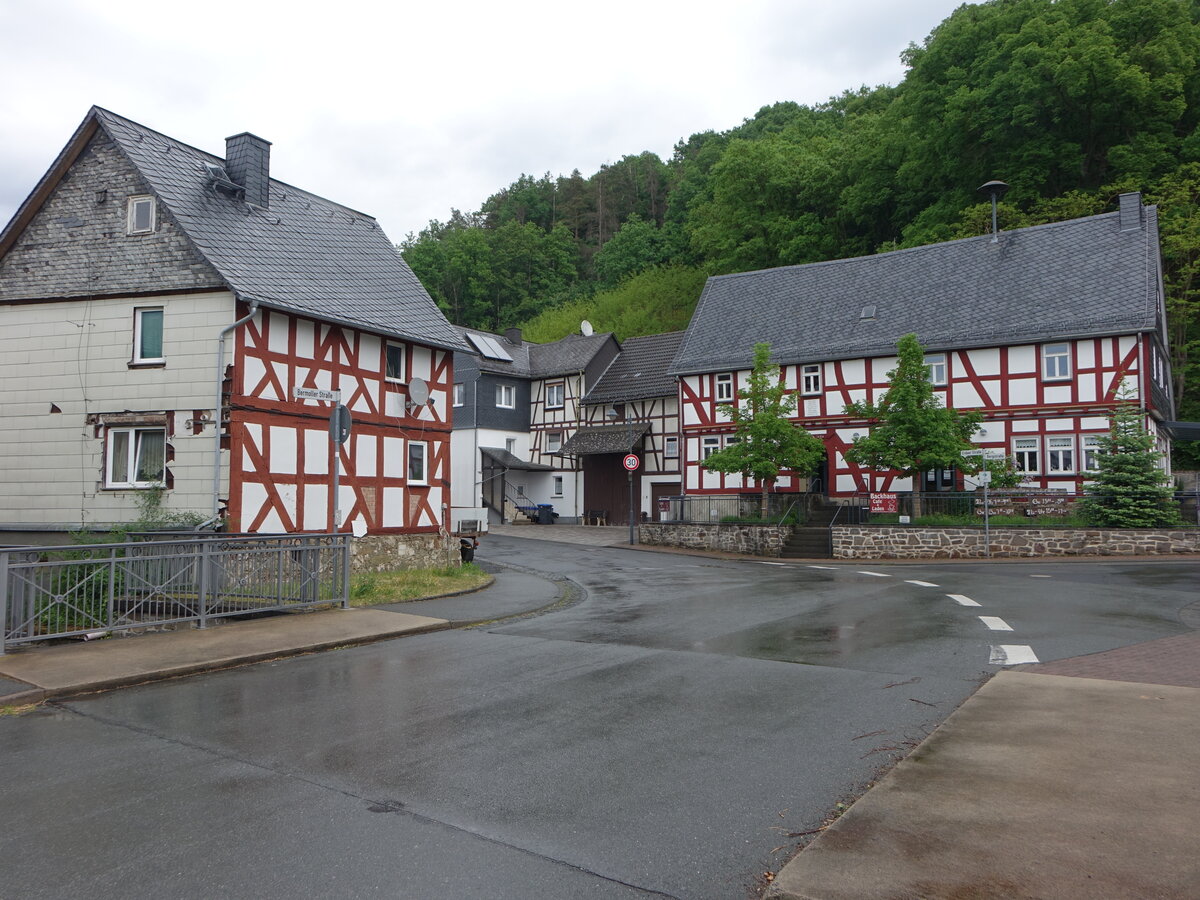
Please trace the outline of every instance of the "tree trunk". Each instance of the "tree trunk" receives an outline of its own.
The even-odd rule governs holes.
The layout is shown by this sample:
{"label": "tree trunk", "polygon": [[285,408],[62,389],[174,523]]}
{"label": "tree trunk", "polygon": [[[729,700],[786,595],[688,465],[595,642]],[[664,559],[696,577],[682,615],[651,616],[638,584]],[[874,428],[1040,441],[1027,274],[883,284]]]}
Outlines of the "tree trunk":
{"label": "tree trunk", "polygon": [[769,505],[768,498],[768,492],[772,481],[765,480],[761,482],[761,494],[760,517],[761,521],[766,521],[768,516],[768,509]]}

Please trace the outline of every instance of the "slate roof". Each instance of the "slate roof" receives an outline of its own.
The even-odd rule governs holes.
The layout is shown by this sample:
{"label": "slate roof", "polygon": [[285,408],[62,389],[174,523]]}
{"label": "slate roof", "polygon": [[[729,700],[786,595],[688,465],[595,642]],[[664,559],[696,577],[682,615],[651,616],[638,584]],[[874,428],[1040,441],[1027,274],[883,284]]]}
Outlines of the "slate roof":
{"label": "slate roof", "polygon": [[[1000,233],[998,243],[990,235],[863,257],[709,278],[669,372],[678,375],[751,367],[755,342],[770,342],[773,361],[780,364],[893,355],[898,337],[914,332],[929,351],[1150,331],[1161,326],[1161,309],[1157,209],[1140,206],[1140,198],[1132,208],[1142,226],[1123,231],[1119,212]],[[874,304],[874,319],[861,318],[862,310]]]}
{"label": "slate roof", "polygon": [[[473,333],[487,335],[498,341],[501,347],[513,357],[512,362],[497,360],[477,354],[472,347],[470,355],[481,371],[535,379],[576,373],[584,369],[606,342],[612,338],[611,333],[594,334],[589,336],[570,335],[554,342],[543,344],[523,341],[519,344],[510,343],[503,335],[462,327],[455,327],[456,332],[462,335]],[[456,357],[455,367],[460,367]]]}
{"label": "slate roof", "polygon": [[675,396],[677,392],[676,378],[668,372],[684,336],[684,331],[656,335],[628,338],[622,343],[620,354],[584,398],[585,403],[594,404],[633,401],[664,396]]}
{"label": "slate roof", "polygon": [[[260,208],[212,187],[205,163],[224,165],[223,159],[189,146],[101,108],[93,106],[72,141],[86,141],[93,125],[103,128],[133,164],[191,242],[235,293],[264,305],[447,349],[462,349],[461,340],[374,218],[274,179],[269,182],[269,208]],[[72,160],[70,143],[46,178]],[[44,185],[39,185],[26,205],[38,197]],[[21,221],[23,208],[11,224]]]}
{"label": "slate roof", "polygon": [[[455,365],[456,374],[461,367],[465,371],[473,367],[485,372],[529,378],[533,377],[530,361],[530,350],[532,343],[523,341],[518,344],[511,343],[502,335],[454,325],[455,331],[462,336],[469,350],[455,355]],[[490,336],[498,342],[501,347],[513,357],[512,362],[491,359],[478,354],[464,336],[471,333]],[[462,358],[469,357],[469,361]]]}
{"label": "slate roof", "polygon": [[628,452],[650,429],[649,424],[633,422],[631,426],[624,423],[618,424],[581,428],[565,442],[559,452],[562,455],[584,455]]}
{"label": "slate roof", "polygon": [[604,344],[613,338],[612,333],[598,333],[591,335],[570,335],[551,343],[531,345],[529,352],[532,371],[535,377],[543,378],[575,373],[584,370]]}

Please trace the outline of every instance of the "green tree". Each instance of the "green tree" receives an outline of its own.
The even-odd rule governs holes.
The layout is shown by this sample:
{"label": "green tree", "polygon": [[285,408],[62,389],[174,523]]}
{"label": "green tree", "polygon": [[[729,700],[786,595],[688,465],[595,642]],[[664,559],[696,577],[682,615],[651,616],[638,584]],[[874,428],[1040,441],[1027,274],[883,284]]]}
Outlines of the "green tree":
{"label": "green tree", "polygon": [[1097,459],[1098,470],[1084,500],[1080,502],[1083,514],[1089,523],[1102,527],[1132,528],[1141,527],[1168,527],[1179,523],[1178,506],[1172,498],[1173,490],[1169,477],[1161,466],[1163,456],[1155,449],[1155,438],[1148,433],[1143,423],[1144,414],[1136,402],[1123,402],[1111,414],[1110,434],[1100,439],[1100,454]]}
{"label": "green tree", "polygon": [[845,452],[846,460],[874,470],[893,470],[914,479],[914,515],[920,515],[920,477],[925,471],[936,468],[946,469],[962,465],[961,451],[973,448],[970,438],[978,426],[980,415],[976,412],[960,412],[944,407],[929,381],[922,348],[915,334],[907,334],[897,342],[898,364],[888,374],[890,386],[878,404],[862,401],[845,406],[845,414],[871,420],[871,428],[868,434],[857,439]]}
{"label": "green tree", "polygon": [[604,287],[613,287],[625,278],[646,268],[666,261],[668,252],[660,228],[633,213],[592,259],[598,283]]}
{"label": "green tree", "polygon": [[790,470],[804,476],[815,470],[824,455],[823,443],[790,420],[796,409],[796,395],[787,393],[786,385],[780,378],[780,369],[770,362],[770,345],[758,342],[754,348],[754,362],[746,391],[742,393],[739,404],[723,404],[717,408],[729,417],[735,428],[736,442],[715,453],[701,464],[707,469],[727,473],[737,473],[758,483],[761,493],[761,518],[768,516],[768,492],[782,470]]}

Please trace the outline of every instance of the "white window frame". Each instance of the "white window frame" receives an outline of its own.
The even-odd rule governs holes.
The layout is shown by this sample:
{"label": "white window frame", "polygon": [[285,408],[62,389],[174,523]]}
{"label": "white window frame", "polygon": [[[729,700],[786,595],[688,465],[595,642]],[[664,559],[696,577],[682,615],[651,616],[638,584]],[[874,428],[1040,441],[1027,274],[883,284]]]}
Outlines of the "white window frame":
{"label": "white window frame", "polygon": [[465,387],[464,383],[455,383],[453,386],[453,407],[461,407],[465,405]]}
{"label": "white window frame", "polygon": [[[1037,435],[1025,435],[1012,438],[1012,456],[1016,470],[1021,474],[1030,475],[1036,475],[1041,474],[1040,463],[1041,441]],[[1032,467],[1028,466],[1032,460]]]}
{"label": "white window frame", "polygon": [[1071,345],[1068,341],[1042,345],[1041,349],[1042,365],[1042,381],[1061,381],[1070,380],[1072,376],[1071,353]]}
{"label": "white window frame", "polygon": [[552,478],[552,496],[560,499],[563,495],[563,491],[564,477],[561,475],[554,475]]}
{"label": "white window frame", "polygon": [[506,452],[515,455],[516,453],[516,438],[510,437],[505,438],[505,448]]}
{"label": "white window frame", "polygon": [[935,386],[945,386],[948,382],[948,355],[944,353],[926,354],[924,360],[928,381]]}
{"label": "white window frame", "polygon": [[546,385],[546,409],[562,409],[565,405],[565,382],[550,383]]}
{"label": "white window frame", "polygon": [[1046,471],[1047,475],[1075,474],[1075,435],[1047,435],[1045,441],[1045,452],[1047,463]]}
{"label": "white window frame", "polygon": [[803,396],[819,396],[822,392],[822,367],[819,363],[815,365],[804,365],[801,369],[801,392]]}
{"label": "white window frame", "polygon": [[709,436],[701,438],[701,461],[706,460],[720,450],[720,436]]}
{"label": "white window frame", "polygon": [[1097,433],[1095,434],[1086,434],[1081,436],[1081,472],[1092,473],[1099,471],[1098,460],[1103,451],[1099,441],[1107,435]]}
{"label": "white window frame", "polygon": [[549,431],[546,436],[546,441],[547,453],[556,453],[561,450],[563,443],[563,433],[559,431]]}
{"label": "white window frame", "polygon": [[664,458],[669,459],[678,459],[679,455],[679,436],[671,435],[664,438]]}
{"label": "white window frame", "polygon": [[[144,489],[165,487],[167,449],[166,428],[160,426],[110,426],[105,429],[105,487],[109,489]],[[155,480],[147,481],[137,480],[135,476],[138,470],[143,446],[142,436],[155,432],[162,437],[163,451],[163,468],[161,477]],[[116,438],[119,434],[127,437],[123,454],[125,471],[128,478],[121,482],[114,477],[114,465],[119,455],[115,450]]]}
{"label": "white window frame", "polygon": [[515,391],[515,386],[511,384],[498,383],[496,386],[496,407],[504,409],[515,409],[516,404]]}
{"label": "white window frame", "polygon": [[[405,345],[393,342],[385,342],[384,371],[385,380],[390,383],[405,384],[404,374],[405,366]],[[392,365],[392,351],[398,351],[398,358],[396,366]],[[394,370],[398,374],[393,374]]]}
{"label": "white window frame", "polygon": [[[150,195],[135,195],[127,198],[127,234],[132,235],[153,233],[156,228],[156,205],[154,197]],[[148,208],[148,226],[139,228],[137,224],[138,216],[138,209]]]}
{"label": "white window frame", "polygon": [[[428,485],[428,442],[422,441],[408,441],[406,453],[406,468],[407,484],[421,486]],[[419,471],[414,477],[414,462],[419,460]]]}
{"label": "white window frame", "polygon": [[[133,356],[132,361],[136,364],[155,364],[165,362],[164,349],[162,345],[165,343],[165,312],[163,307],[134,308]],[[141,356],[142,350],[143,319],[147,313],[158,313],[160,317],[160,356]]]}
{"label": "white window frame", "polygon": [[724,436],[723,441],[723,448],[727,448],[741,443],[741,438],[734,434]]}
{"label": "white window frame", "polygon": [[732,373],[720,373],[715,376],[715,391],[714,395],[717,402],[722,403],[732,402],[734,398],[734,386]]}

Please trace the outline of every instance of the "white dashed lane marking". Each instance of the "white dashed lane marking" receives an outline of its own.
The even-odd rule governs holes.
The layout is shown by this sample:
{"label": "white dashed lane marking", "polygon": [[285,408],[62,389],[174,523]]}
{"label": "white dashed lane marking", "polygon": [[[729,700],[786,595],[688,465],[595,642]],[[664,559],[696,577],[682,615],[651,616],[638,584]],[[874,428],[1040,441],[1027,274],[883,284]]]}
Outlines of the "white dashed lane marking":
{"label": "white dashed lane marking", "polygon": [[978,617],[990,630],[997,631],[1011,631],[1013,630],[1002,618],[990,616],[980,616]]}
{"label": "white dashed lane marking", "polygon": [[963,606],[972,607],[980,607],[979,603],[970,598],[960,594],[948,594],[947,596]]}
{"label": "white dashed lane marking", "polygon": [[1029,577],[1034,578],[1052,578],[1053,576],[1041,574],[1029,575]]}
{"label": "white dashed lane marking", "polygon": [[885,573],[879,573],[867,571],[858,571],[857,574],[859,574],[876,577],[892,577]]}
{"label": "white dashed lane marking", "polygon": [[824,570],[836,570],[836,567],[819,565],[813,565],[811,564],[806,566],[809,568]]}
{"label": "white dashed lane marking", "polygon": [[1026,645],[992,645],[989,664],[1002,666],[1034,663],[1040,661],[1030,646]]}
{"label": "white dashed lane marking", "polygon": [[787,567],[788,564],[772,562],[763,561],[759,561],[758,560],[759,564],[774,566],[780,566]]}
{"label": "white dashed lane marking", "polygon": [[924,581],[918,580],[906,580],[906,584],[907,583],[919,586],[930,587],[938,587],[938,585]]}

